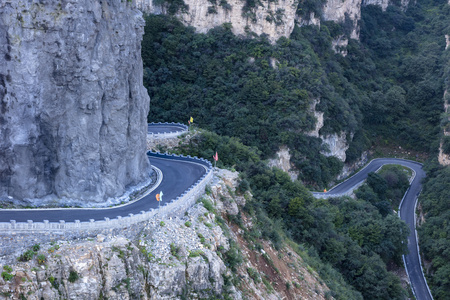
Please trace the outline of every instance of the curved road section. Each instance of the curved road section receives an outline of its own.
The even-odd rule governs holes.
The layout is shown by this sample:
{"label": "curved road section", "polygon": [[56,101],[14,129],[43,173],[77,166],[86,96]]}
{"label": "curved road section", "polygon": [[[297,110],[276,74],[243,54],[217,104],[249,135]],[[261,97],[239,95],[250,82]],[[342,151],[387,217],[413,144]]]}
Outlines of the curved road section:
{"label": "curved road section", "polygon": [[316,198],[325,198],[344,195],[361,185],[367,177],[370,172],[375,172],[384,165],[389,164],[395,164],[404,166],[411,169],[416,173],[400,204],[399,211],[400,218],[406,222],[410,230],[408,238],[408,247],[409,253],[403,257],[405,265],[412,287],[416,299],[421,300],[426,300],[433,299],[423,274],[420,257],[416,230],[415,229],[415,210],[418,196],[422,188],[422,181],[426,175],[422,168],[422,164],[415,162],[401,159],[384,158],[380,159],[374,159],[359,172],[347,180],[336,186],[326,193],[313,193]]}
{"label": "curved road section", "polygon": [[148,129],[147,134],[160,135],[167,135],[169,134],[174,136],[179,135],[183,133],[188,131],[188,127],[186,125],[179,123],[149,123],[148,125]]}
{"label": "curved road section", "polygon": [[156,194],[160,191],[164,192],[163,202],[169,202],[179,196],[197,182],[209,169],[207,163],[197,159],[172,156],[150,153],[149,151],[148,155],[152,165],[160,169],[163,174],[163,178],[159,186],[154,190],[144,197],[127,205],[102,209],[35,209],[13,210],[8,209],[0,210],[0,222],[9,222],[14,219],[18,222],[26,222],[31,219],[35,222],[42,222],[45,220],[52,222],[58,222],[61,220],[68,222],[74,222],[78,220],[85,222],[91,219],[98,220],[104,220],[105,217],[112,219],[118,216],[126,216],[131,213],[138,214],[142,211],[147,211],[158,206],[156,199]]}
{"label": "curved road section", "polygon": [[[157,207],[158,203],[155,199],[156,193],[162,190],[164,194],[164,201],[168,201],[179,196],[207,172],[209,168],[206,162],[192,158],[183,158],[172,156],[149,153],[151,164],[161,170],[163,174],[163,179],[158,187],[146,196],[127,205],[103,209],[44,209],[22,210],[0,210],[0,222],[8,222],[13,219],[19,222],[26,222],[30,220],[37,222],[49,221],[56,222],[63,220],[67,222],[95,220],[103,220],[107,217],[112,219],[121,216],[138,213]],[[341,196],[358,186],[365,180],[370,172],[374,172],[386,164],[395,164],[402,165],[411,169],[416,173],[399,207],[399,215],[407,224],[410,229],[410,233],[408,237],[408,248],[409,252],[404,258],[406,268],[416,299],[423,300],[433,299],[430,292],[423,274],[420,260],[415,227],[415,208],[418,196],[422,188],[421,182],[425,175],[421,164],[411,161],[396,159],[375,159],[359,172],[347,180],[336,186],[326,193],[314,193],[315,197]]]}

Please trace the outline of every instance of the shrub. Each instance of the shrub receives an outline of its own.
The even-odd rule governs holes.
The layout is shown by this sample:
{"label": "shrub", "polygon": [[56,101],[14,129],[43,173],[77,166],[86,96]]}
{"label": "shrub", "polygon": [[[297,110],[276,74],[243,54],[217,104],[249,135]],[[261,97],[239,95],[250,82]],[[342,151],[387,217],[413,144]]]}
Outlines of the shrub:
{"label": "shrub", "polygon": [[245,178],[241,180],[239,184],[238,189],[240,193],[244,193],[250,189],[250,185],[248,181]]}
{"label": "shrub", "polygon": [[74,270],[70,271],[70,272],[68,280],[69,282],[73,283],[77,280],[79,279],[79,274],[75,271]]}
{"label": "shrub", "polygon": [[161,227],[165,226],[165,222],[163,221],[161,221],[160,224]]}
{"label": "shrub", "polygon": [[46,262],[46,258],[44,254],[41,254],[37,256],[37,258],[38,264],[42,265],[43,264]]}
{"label": "shrub", "polygon": [[446,154],[450,154],[450,136],[444,136],[442,141],[443,145],[442,148],[444,153]]}
{"label": "shrub", "polygon": [[229,250],[225,253],[225,265],[231,269],[232,271],[236,271],[236,267],[243,262],[242,256],[239,249],[237,243],[232,240],[230,240],[230,246]]}
{"label": "shrub", "polygon": [[6,265],[2,267],[4,268],[3,269],[9,273],[11,273],[13,270],[10,266]]}
{"label": "shrub", "polygon": [[28,261],[29,261],[34,257],[35,253],[32,249],[28,250],[21,255],[18,259],[18,260],[23,262]]}
{"label": "shrub", "polygon": [[252,268],[247,268],[247,272],[251,278],[252,278],[255,283],[259,283],[261,281],[260,276],[256,270]]}
{"label": "shrub", "polygon": [[207,199],[203,198],[202,197],[201,201],[203,205],[208,211],[213,213],[214,212],[214,208],[212,202]]}
{"label": "shrub", "polygon": [[205,188],[205,192],[207,195],[211,195],[212,191],[210,185],[206,185]]}
{"label": "shrub", "polygon": [[11,279],[15,276],[11,274],[5,271],[1,273],[2,278],[6,281],[12,280]]}
{"label": "shrub", "polygon": [[173,242],[172,244],[171,242],[170,247],[171,254],[179,260],[180,260],[179,251],[180,250],[179,247],[177,247]]}
{"label": "shrub", "polygon": [[199,250],[192,250],[194,251],[190,251],[189,256],[190,258],[197,257],[204,254],[203,251]]}
{"label": "shrub", "polygon": [[187,227],[191,227],[192,225],[192,223],[188,221],[186,222],[185,223],[186,228]]}
{"label": "shrub", "polygon": [[53,287],[56,289],[60,288],[59,287],[59,282],[52,276],[51,275],[48,279]]}
{"label": "shrub", "polygon": [[38,252],[40,249],[40,244],[36,244],[32,246],[32,250],[35,252]]}

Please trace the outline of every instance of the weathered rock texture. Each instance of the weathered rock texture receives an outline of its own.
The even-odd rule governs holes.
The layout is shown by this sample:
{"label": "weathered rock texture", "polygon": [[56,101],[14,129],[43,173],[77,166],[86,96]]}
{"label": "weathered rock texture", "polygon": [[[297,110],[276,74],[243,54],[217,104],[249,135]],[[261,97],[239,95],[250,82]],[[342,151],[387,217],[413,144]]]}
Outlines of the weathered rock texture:
{"label": "weathered rock texture", "polygon": [[19,200],[45,197],[76,199],[99,202],[123,194],[127,187],[147,180],[150,165],[146,156],[146,125],[149,106],[149,98],[142,82],[141,42],[144,23],[141,13],[132,2],[119,0],[1,0],[0,8],[0,197],[11,196]]}
{"label": "weathered rock texture", "polygon": [[275,156],[275,158],[269,159],[268,163],[269,167],[276,167],[280,169],[289,174],[290,177],[293,181],[297,179],[299,174],[298,170],[296,170],[294,165],[290,162],[291,157],[289,148],[284,145],[280,147]]}
{"label": "weathered rock texture", "polygon": [[[27,261],[17,261],[18,256],[31,248],[22,248],[17,254],[0,257],[0,270],[10,275],[0,276],[0,299],[27,299],[32,300],[79,299],[221,299],[225,295],[232,299],[328,299],[327,295],[331,293],[317,273],[287,244],[278,252],[270,242],[260,239],[244,239],[255,229],[252,225],[258,222],[241,212],[246,200],[252,198],[250,192],[240,195],[235,192],[239,182],[239,173],[218,169],[208,195],[204,195],[205,203],[209,202],[208,211],[202,203],[194,204],[182,218],[152,219],[130,239],[112,234],[98,235],[96,239],[63,241],[57,239],[52,243],[41,243],[36,255],[30,254]],[[226,219],[243,220],[239,226]],[[241,257],[242,263],[232,262]]]}
{"label": "weathered rock texture", "polygon": [[[393,1],[389,0],[363,0],[363,5],[377,5],[381,7],[384,12],[387,8]],[[405,9],[406,9],[409,3],[409,0],[401,0],[400,3],[402,8]]]}
{"label": "weathered rock texture", "polygon": [[[321,153],[326,156],[335,156],[344,163],[346,159],[346,152],[349,147],[347,136],[346,132],[342,132],[333,134],[321,135],[320,131],[324,125],[324,113],[316,110],[316,106],[320,103],[319,99],[312,103],[310,108],[316,118],[315,129],[311,131],[306,133],[307,135],[320,138],[322,139],[322,143],[326,145],[329,151],[322,151]],[[349,140],[351,141],[352,136]]]}
{"label": "weathered rock texture", "polygon": [[349,147],[347,140],[347,135],[344,131],[339,134],[333,134],[322,136],[321,137],[323,144],[327,145],[329,151],[322,151],[321,153],[326,156],[333,156],[337,158],[343,162],[345,162],[346,158],[346,152]]}
{"label": "weathered rock texture", "polygon": [[[438,160],[441,165],[446,166],[450,165],[450,155],[444,153],[443,148],[443,144],[441,141],[440,145],[439,150]],[[449,100],[450,98],[447,90],[445,90],[444,95],[444,113],[449,117],[447,117],[449,122],[450,120],[450,114],[449,116],[450,110],[450,105]],[[444,136],[450,136],[450,132],[448,129],[448,127],[444,127],[443,130]]]}
{"label": "weathered rock texture", "polygon": [[[261,1],[259,6],[244,14],[243,9],[246,3],[241,0],[227,0],[228,5],[213,5],[209,0],[184,0],[185,4],[190,8],[187,11],[178,13],[178,17],[182,20],[184,24],[192,26],[196,28],[198,32],[205,33],[210,29],[225,23],[231,23],[233,32],[238,35],[244,35],[248,32],[253,32],[259,35],[263,34],[267,34],[270,40],[274,41],[283,36],[289,37],[295,25],[296,15],[298,0]],[[156,5],[154,0],[137,0],[138,6],[147,12],[155,14],[163,14],[167,13],[165,7],[157,4]]]}
{"label": "weathered rock texture", "polygon": [[342,23],[347,19],[353,23],[352,31],[350,37],[355,39],[359,39],[359,27],[357,24],[361,17],[361,0],[327,0],[323,12],[323,18],[326,20],[330,20]]}
{"label": "weathered rock texture", "polygon": [[[346,14],[353,23],[354,27],[351,36],[353,38],[359,38],[359,28],[356,22],[360,19],[361,13],[361,0],[329,0],[325,5],[323,9],[323,16],[316,16],[312,12],[308,18],[304,18],[297,14],[298,0],[262,1],[254,8],[248,11],[242,12],[246,2],[242,0],[228,0],[226,5],[213,5],[209,0],[183,0],[188,8],[186,11],[181,11],[176,15],[186,24],[194,27],[200,32],[205,32],[214,27],[219,26],[225,23],[231,23],[234,34],[245,34],[250,31],[259,35],[265,33],[271,41],[275,41],[281,37],[289,37],[296,23],[300,25],[320,25],[320,18],[340,22],[344,22]],[[155,4],[155,0],[137,0],[138,7],[149,13],[158,14],[164,14],[168,12],[163,5]]]}
{"label": "weathered rock texture", "polygon": [[[303,9],[298,0],[265,1],[259,1],[255,8],[244,9],[246,4],[244,0],[211,1],[207,0],[184,0],[187,9],[180,9],[176,14],[184,24],[195,27],[198,32],[205,33],[210,29],[225,23],[231,24],[233,32],[238,35],[245,35],[248,31],[260,35],[265,33],[273,43],[281,37],[289,37],[296,23],[300,26],[309,25],[320,25],[320,20],[333,21],[340,23],[347,22],[353,23],[350,38],[359,39],[359,27],[358,23],[361,18],[361,5],[378,5],[385,11],[391,0],[327,0],[324,4],[321,17],[312,12],[307,17],[299,15],[297,12]],[[136,0],[138,7],[147,13],[156,14],[168,14],[168,8],[164,1],[146,0]],[[347,54],[340,49],[336,49],[336,46],[346,46],[348,40],[340,37],[332,45],[337,53]],[[409,0],[401,0],[401,5],[404,9],[408,6]]]}

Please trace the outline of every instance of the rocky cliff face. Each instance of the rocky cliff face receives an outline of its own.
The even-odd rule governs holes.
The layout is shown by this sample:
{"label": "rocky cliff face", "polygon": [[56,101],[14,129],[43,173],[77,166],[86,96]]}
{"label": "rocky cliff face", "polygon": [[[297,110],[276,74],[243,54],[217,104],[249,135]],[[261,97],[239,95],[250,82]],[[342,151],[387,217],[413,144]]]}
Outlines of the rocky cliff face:
{"label": "rocky cliff face", "polygon": [[[450,164],[450,155],[444,153],[443,148],[443,142],[441,141],[439,149],[438,160],[441,165],[445,166],[449,166]],[[450,116],[448,115],[450,112],[450,104],[448,99],[450,98],[447,90],[445,90],[444,95],[444,112],[448,117],[447,121],[450,121]],[[444,136],[450,136],[450,132],[447,127],[443,127],[443,132]],[[447,49],[448,47],[448,43],[446,48]]]}
{"label": "rocky cliff face", "polygon": [[[178,17],[186,24],[194,27],[200,32],[205,32],[214,27],[227,23],[231,23],[234,34],[244,34],[251,31],[259,35],[264,33],[268,36],[270,40],[275,41],[282,36],[289,37],[296,23],[303,25],[311,24],[316,25],[320,25],[320,17],[316,16],[312,12],[307,19],[297,14],[298,9],[302,10],[298,0],[265,1],[260,1],[258,5],[251,9],[245,8],[246,2],[242,0],[235,0],[223,1],[219,4],[212,4],[212,2],[220,2],[205,0],[185,0],[188,9],[177,13]],[[340,22],[344,22],[346,14],[354,24],[354,28],[351,37],[358,38],[359,32],[357,22],[360,18],[361,0],[329,0],[325,5],[323,9],[323,19]],[[137,0],[138,7],[147,12],[155,14],[167,13],[164,5],[156,4],[154,0]]]}
{"label": "rocky cliff face", "polygon": [[353,23],[352,29],[350,37],[354,39],[359,39],[359,27],[357,24],[361,17],[361,0],[327,0],[323,12],[323,18],[326,20],[330,20],[342,23],[346,21],[346,18]]}
{"label": "rocky cliff face", "polygon": [[276,167],[280,169],[289,174],[290,177],[292,181],[298,180],[297,179],[299,174],[298,170],[296,170],[294,165],[290,162],[291,157],[289,148],[284,145],[280,147],[275,156],[275,158],[269,159],[268,164],[269,167]]}
{"label": "rocky cliff face", "polygon": [[[271,41],[275,41],[281,37],[289,37],[296,23],[300,25],[320,25],[320,20],[335,21],[341,23],[345,21],[353,23],[353,27],[350,38],[359,39],[359,27],[358,22],[361,17],[361,5],[380,5],[384,11],[389,4],[390,0],[326,0],[320,17],[312,11],[307,17],[299,15],[297,12],[304,10],[299,0],[260,1],[252,8],[246,7],[246,0],[227,0],[223,1],[207,0],[184,0],[185,9],[180,9],[176,14],[185,24],[195,27],[197,31],[203,33],[214,27],[219,26],[225,23],[231,23],[234,34],[245,34],[250,31],[259,35],[266,34]],[[169,9],[165,1],[143,0],[136,0],[138,7],[147,13],[158,14],[167,14]],[[407,7],[409,0],[402,0],[402,6]]]}
{"label": "rocky cliff face", "polygon": [[[259,35],[263,34],[267,34],[270,40],[274,41],[283,36],[289,37],[295,25],[296,15],[298,0],[261,1],[259,6],[245,12],[243,11],[246,2],[242,0],[231,0],[225,1],[223,5],[217,1],[215,5],[209,0],[184,0],[189,9],[177,14],[184,24],[192,26],[196,28],[198,32],[205,33],[210,29],[225,23],[231,23],[233,32],[238,35],[244,35],[248,32],[253,32]],[[155,14],[168,13],[163,6],[156,4],[154,0],[137,0],[138,6],[147,12]]]}
{"label": "rocky cliff face", "polygon": [[[384,12],[387,8],[393,1],[389,0],[363,0],[363,5],[377,5],[381,7]],[[409,3],[409,0],[401,0],[400,3],[400,4],[403,9],[406,9]]]}
{"label": "rocky cliff face", "polygon": [[316,110],[316,106],[320,103],[320,100],[315,100],[312,104],[310,108],[314,115],[316,119],[315,129],[311,131],[306,133],[307,135],[320,138],[322,139],[322,143],[329,149],[320,153],[326,156],[334,156],[343,162],[345,162],[346,158],[346,152],[349,147],[347,135],[345,132],[335,133],[336,134],[321,135],[320,131],[324,125],[324,113]]}
{"label": "rocky cliff face", "polygon": [[148,180],[149,163],[145,154],[146,144],[146,120],[150,101],[142,82],[141,41],[144,23],[141,14],[130,1],[112,0],[50,0],[46,1],[28,0],[1,0],[0,8],[0,197],[12,197],[19,200],[45,197],[50,198],[64,198],[100,202],[108,198],[121,195],[127,187]]}

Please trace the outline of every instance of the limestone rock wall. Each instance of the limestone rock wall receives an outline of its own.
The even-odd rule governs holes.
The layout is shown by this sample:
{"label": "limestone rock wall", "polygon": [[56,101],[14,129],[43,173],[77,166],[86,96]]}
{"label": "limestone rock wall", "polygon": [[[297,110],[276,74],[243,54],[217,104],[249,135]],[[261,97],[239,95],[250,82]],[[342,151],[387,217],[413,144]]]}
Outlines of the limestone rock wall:
{"label": "limestone rock wall", "polygon": [[[246,1],[238,0],[227,0],[228,5],[213,5],[209,0],[185,0],[186,5],[189,7],[187,11],[178,13],[178,17],[182,20],[184,24],[192,26],[196,28],[198,32],[205,33],[210,29],[225,23],[231,23],[233,32],[238,35],[243,35],[250,31],[260,35],[264,33],[273,41],[283,36],[289,37],[295,25],[296,15],[298,0],[282,0],[273,2],[269,1],[261,1],[262,5],[244,15],[243,10]],[[146,12],[156,14],[165,14],[166,10],[159,5],[154,4],[155,0],[137,0],[138,6]]]}
{"label": "limestone rock wall", "polygon": [[[186,11],[178,12],[178,17],[186,24],[194,27],[200,32],[205,32],[214,27],[227,23],[231,23],[234,34],[244,34],[249,31],[259,34],[267,34],[270,40],[275,41],[281,37],[289,37],[296,23],[300,25],[320,25],[320,19],[344,22],[346,13],[355,25],[351,36],[353,38],[359,38],[359,28],[356,22],[360,19],[361,13],[361,0],[328,0],[324,7],[322,16],[316,16],[312,12],[308,19],[303,18],[296,14],[299,0],[261,1],[259,6],[247,12],[242,12],[246,1],[240,0],[227,0],[228,5],[212,5],[210,1],[206,0],[183,0],[188,7]],[[154,14],[163,14],[167,13],[165,8],[160,5],[155,4],[153,0],[137,0],[137,4],[143,11]]]}
{"label": "limestone rock wall", "polygon": [[[450,164],[450,155],[447,154],[443,152],[443,142],[441,141],[439,149],[438,160],[441,165],[445,166],[449,166]],[[449,99],[448,92],[449,91],[445,90],[444,95],[444,112],[448,119],[449,122],[450,120],[450,115],[449,117],[450,109],[450,104],[448,100]],[[443,130],[444,136],[450,136],[450,131],[447,130],[449,129],[444,127]]]}
{"label": "limestone rock wall", "polygon": [[280,147],[275,156],[275,158],[269,159],[268,164],[269,167],[276,167],[288,173],[292,181],[298,180],[297,179],[299,174],[298,170],[296,170],[294,165],[290,162],[291,157],[289,148],[284,145]]}
{"label": "limestone rock wall", "polygon": [[354,39],[359,39],[359,27],[357,24],[361,17],[361,0],[327,0],[323,10],[323,18],[326,20],[332,20],[342,24],[345,21],[346,17],[353,22],[353,29],[351,33],[350,37]]}
{"label": "limestone rock wall", "polygon": [[321,136],[321,137],[323,144],[327,145],[329,150],[329,151],[325,152],[325,151],[321,153],[325,155],[326,156],[334,156],[336,157],[343,162],[345,162],[346,158],[346,151],[349,147],[347,140],[346,133],[344,132],[339,133],[341,134],[330,134],[332,135]]}
{"label": "limestone rock wall", "polygon": [[364,5],[376,5],[381,6],[382,10],[385,11],[387,7],[388,6],[390,1],[388,0],[364,0]]}
{"label": "limestone rock wall", "polygon": [[[311,131],[306,133],[307,135],[320,138],[322,139],[322,143],[326,145],[329,151],[324,151],[320,153],[326,156],[335,156],[344,163],[346,159],[346,152],[349,147],[349,142],[347,138],[347,134],[344,132],[326,135],[321,135],[320,132],[321,129],[324,125],[324,113],[316,110],[316,106],[320,103],[320,99],[316,99],[312,104],[310,108],[316,118],[315,129]],[[351,142],[352,137],[350,137]]]}
{"label": "limestone rock wall", "polygon": [[142,82],[141,42],[144,24],[142,15],[133,2],[118,0],[1,0],[0,8],[0,198],[9,196],[19,200],[45,197],[55,199],[65,198],[101,202],[108,198],[121,195],[127,187],[147,180],[150,165],[146,155],[146,129],[149,98]]}
{"label": "limestone rock wall", "polygon": [[[381,7],[384,12],[387,8],[392,2],[391,0],[363,0],[363,5],[377,5]],[[402,8],[405,9],[406,9],[409,3],[409,0],[401,0],[400,3]]]}
{"label": "limestone rock wall", "polygon": [[[264,34],[273,42],[282,37],[289,37],[295,25],[315,25],[320,26],[320,20],[335,21],[341,23],[347,19],[353,23],[353,28],[350,37],[355,39],[359,39],[359,27],[358,22],[361,18],[361,6],[366,5],[380,5],[384,11],[390,3],[390,0],[327,0],[323,7],[322,15],[318,16],[312,11],[307,19],[297,14],[297,10],[303,9],[299,4],[299,0],[290,0],[270,1],[266,0],[260,1],[256,7],[244,12],[245,0],[239,0],[213,1],[208,0],[183,0],[186,5],[186,10],[181,9],[177,14],[184,24],[192,26],[196,28],[198,32],[204,33],[214,27],[227,23],[231,23],[233,32],[238,35],[246,34],[248,32],[253,32],[259,35]],[[146,13],[155,14],[167,14],[167,7],[159,1],[155,3],[155,0],[136,0],[137,6]],[[402,0],[401,4],[403,8],[407,7],[409,0]]]}

